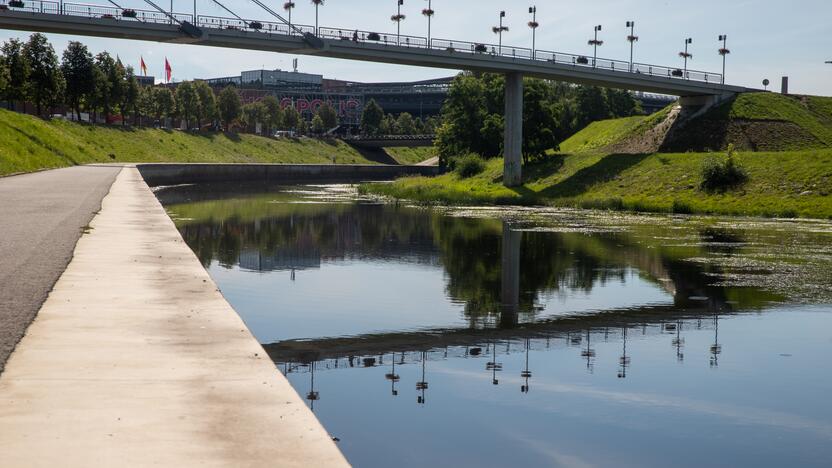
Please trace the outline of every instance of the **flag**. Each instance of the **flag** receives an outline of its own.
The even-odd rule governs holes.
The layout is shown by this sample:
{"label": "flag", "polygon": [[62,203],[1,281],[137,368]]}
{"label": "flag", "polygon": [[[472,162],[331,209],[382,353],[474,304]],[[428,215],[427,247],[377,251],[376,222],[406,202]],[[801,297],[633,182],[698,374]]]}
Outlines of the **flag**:
{"label": "flag", "polygon": [[140,59],[140,68],[142,72],[143,76],[147,76],[147,68],[146,64],[143,59],[143,56],[141,56]]}
{"label": "flag", "polygon": [[165,60],[165,72],[166,82],[170,82],[171,81],[172,73],[172,69],[170,64],[166,57]]}

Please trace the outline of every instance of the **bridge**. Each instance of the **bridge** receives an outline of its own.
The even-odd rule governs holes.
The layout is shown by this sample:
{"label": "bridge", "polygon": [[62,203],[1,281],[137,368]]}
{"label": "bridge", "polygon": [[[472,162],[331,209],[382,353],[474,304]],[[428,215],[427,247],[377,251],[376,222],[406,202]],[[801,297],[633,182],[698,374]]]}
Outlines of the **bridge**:
{"label": "bridge", "polygon": [[429,135],[388,135],[366,136],[350,136],[343,139],[354,146],[364,148],[408,147],[428,147],[432,146],[436,136],[431,134]]}
{"label": "bridge", "polygon": [[722,74],[662,66],[511,46],[363,31],[350,28],[320,27],[292,24],[258,0],[251,0],[275,20],[244,19],[223,6],[233,17],[218,17],[187,13],[166,12],[150,0],[145,0],[154,10],[123,9],[111,0],[110,6],[50,1],[20,1],[0,0],[0,28],[5,29],[196,45],[308,55],[363,61],[504,74],[506,78],[505,105],[504,184],[512,186],[521,184],[523,87],[523,76],[582,84],[680,96],[695,104],[707,103],[751,89],[725,84]]}

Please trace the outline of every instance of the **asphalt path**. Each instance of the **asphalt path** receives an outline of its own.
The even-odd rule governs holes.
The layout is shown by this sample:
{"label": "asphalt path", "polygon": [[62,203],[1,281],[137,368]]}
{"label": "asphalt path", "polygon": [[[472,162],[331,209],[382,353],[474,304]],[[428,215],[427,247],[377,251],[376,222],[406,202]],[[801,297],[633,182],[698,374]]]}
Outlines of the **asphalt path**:
{"label": "asphalt path", "polygon": [[107,194],[121,167],[78,166],[68,168],[0,178],[0,374],[13,349],[23,336],[57,280],[71,260],[75,246],[86,226],[100,208],[102,199]]}

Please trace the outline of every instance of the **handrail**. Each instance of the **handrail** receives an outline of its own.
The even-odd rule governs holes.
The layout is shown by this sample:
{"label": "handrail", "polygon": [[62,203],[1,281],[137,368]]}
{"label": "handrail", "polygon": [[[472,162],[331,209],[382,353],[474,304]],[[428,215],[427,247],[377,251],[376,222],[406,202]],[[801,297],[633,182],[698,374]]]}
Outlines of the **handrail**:
{"label": "handrail", "polygon": [[[461,53],[512,59],[533,62],[540,62],[654,77],[717,84],[722,84],[722,74],[697,70],[630,62],[619,60],[593,57],[589,55],[573,54],[511,46],[433,38],[429,41],[425,37],[374,32],[348,28],[319,27],[317,34],[318,38],[368,44],[443,52],[450,54]],[[315,33],[315,28],[311,26],[283,23],[200,15],[195,18],[191,14],[173,13],[171,18],[167,12],[131,9],[136,13],[135,17],[122,15],[126,10],[101,5],[64,2],[61,13],[58,2],[49,0],[23,0],[24,7],[12,7],[9,0],[0,0],[3,9],[46,14],[59,14],[92,18],[160,23],[170,23],[172,17],[177,23],[186,21],[198,27],[239,30],[270,35],[303,36]]]}

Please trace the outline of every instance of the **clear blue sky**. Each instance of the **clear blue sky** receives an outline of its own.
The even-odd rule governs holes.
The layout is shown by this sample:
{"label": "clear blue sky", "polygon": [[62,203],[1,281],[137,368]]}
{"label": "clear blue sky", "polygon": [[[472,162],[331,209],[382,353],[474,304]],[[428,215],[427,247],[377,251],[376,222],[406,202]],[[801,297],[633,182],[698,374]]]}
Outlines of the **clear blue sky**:
{"label": "clear blue sky", "polygon": [[[779,87],[780,76],[790,75],[792,93],[832,95],[832,66],[823,62],[832,59],[832,0],[605,0],[561,1],[543,0],[520,2],[511,0],[433,0],[433,37],[495,43],[497,39],[490,29],[498,20],[498,11],[507,10],[506,24],[511,28],[504,36],[504,44],[531,47],[528,6],[536,2],[538,9],[538,48],[572,53],[592,53],[586,41],[591,38],[594,24],[602,24],[600,56],[627,60],[629,53],[625,21],[635,20],[640,41],[636,45],[636,61],[664,65],[682,65],[678,54],[686,37],[693,37],[691,68],[718,72],[721,68],[717,38],[719,34],[728,34],[731,53],[728,59],[727,79],[729,83],[758,87],[764,77]],[[87,44],[94,52],[106,50],[138,68],[139,55],[143,55],[152,75],[161,76],[165,55],[172,62],[175,80],[233,75],[244,69],[273,68],[291,69],[293,55],[93,38],[77,38]],[[430,69],[299,56],[301,71],[323,74],[327,77],[363,81],[412,80],[446,76],[456,73],[451,70]],[[390,18],[396,9],[396,0],[327,0],[320,10],[320,25],[350,29],[396,31]],[[405,0],[403,34],[426,35],[426,22],[421,13],[428,0]],[[225,0],[225,4],[242,16],[268,19],[267,15],[248,0]],[[309,0],[297,0],[292,22],[314,25],[314,8]],[[228,16],[209,0],[198,0],[199,13]],[[193,0],[174,0],[175,11],[190,12],[193,8]],[[60,54],[71,36],[49,35]],[[118,3],[137,8],[147,8],[141,0],[124,0]],[[27,35],[12,31],[0,31],[0,40]],[[268,4],[282,12],[283,0],[264,0]],[[158,0],[166,9],[170,0]],[[107,4],[102,0],[91,0],[96,3]]]}

